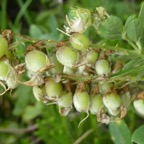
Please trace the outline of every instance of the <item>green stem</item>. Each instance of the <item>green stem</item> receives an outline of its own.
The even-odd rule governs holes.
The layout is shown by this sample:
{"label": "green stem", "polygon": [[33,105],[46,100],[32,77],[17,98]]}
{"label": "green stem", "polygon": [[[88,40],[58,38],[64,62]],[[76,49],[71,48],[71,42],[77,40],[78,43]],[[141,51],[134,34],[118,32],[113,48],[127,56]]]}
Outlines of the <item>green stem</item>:
{"label": "green stem", "polygon": [[2,29],[6,29],[7,27],[7,0],[2,0],[1,3],[1,11],[2,9],[1,14],[1,27]]}
{"label": "green stem", "polygon": [[[31,25],[32,23],[32,21],[30,17],[28,16],[30,15],[27,9],[24,14],[24,16],[28,24]],[[20,7],[20,9],[22,9],[24,4],[22,0],[17,0],[17,2]],[[31,2],[30,1],[30,3],[31,3]]]}
{"label": "green stem", "polygon": [[[14,25],[17,26],[20,22],[20,20],[24,14],[28,16],[28,14],[25,14],[29,5],[31,4],[32,0],[28,0],[22,5],[21,9],[18,14],[15,20]],[[20,3],[20,1],[18,0],[17,1]],[[21,2],[22,2],[22,1],[21,0]]]}

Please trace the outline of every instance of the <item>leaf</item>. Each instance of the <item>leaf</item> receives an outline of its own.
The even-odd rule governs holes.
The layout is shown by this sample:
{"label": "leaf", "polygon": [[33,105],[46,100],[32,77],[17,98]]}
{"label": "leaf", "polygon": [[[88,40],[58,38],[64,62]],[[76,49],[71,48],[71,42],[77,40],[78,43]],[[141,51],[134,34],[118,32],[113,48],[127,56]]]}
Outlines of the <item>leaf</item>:
{"label": "leaf", "polygon": [[139,14],[138,18],[134,18],[134,16],[130,16],[127,21],[125,25],[125,30],[128,38],[134,42],[137,42],[142,39],[143,32],[144,28],[144,3],[143,3]]}
{"label": "leaf", "polygon": [[27,106],[25,109],[23,116],[23,120],[25,121],[29,121],[35,118],[41,114],[42,112],[42,103],[37,102],[34,106]]}
{"label": "leaf", "polygon": [[131,17],[130,15],[126,21],[125,25],[124,26],[124,30],[125,32],[128,27],[130,22],[134,20],[136,17],[135,15],[131,15]]}
{"label": "leaf", "polygon": [[30,28],[29,32],[31,37],[37,39],[39,39],[42,34],[42,32],[38,26],[33,24],[33,25],[30,26]]}
{"label": "leaf", "polygon": [[133,134],[132,135],[132,142],[134,142],[138,144],[144,144],[144,125],[141,126],[135,130]]}
{"label": "leaf", "polygon": [[32,93],[31,92],[31,87],[23,86],[25,85],[20,85],[16,90],[15,95],[17,96],[17,100],[15,102],[15,106],[13,112],[14,115],[16,116],[20,116],[24,111],[30,101],[31,97],[33,97]]}
{"label": "leaf", "polygon": [[137,28],[138,24],[138,20],[136,19],[135,19],[130,22],[129,23],[127,26],[126,31],[127,37],[131,40],[135,42],[137,42],[139,37],[138,29]]}
{"label": "leaf", "polygon": [[118,120],[120,121],[112,122],[110,123],[109,128],[111,136],[112,139],[115,144],[131,144],[131,135],[130,131],[127,126],[123,120]]}
{"label": "leaf", "polygon": [[138,58],[135,58],[131,60],[127,63],[126,63],[122,69],[123,70],[127,69],[131,69],[132,67],[136,67],[137,65],[137,67],[142,63],[140,62],[144,63],[144,62],[140,57],[136,57]]}
{"label": "leaf", "polygon": [[141,8],[140,13],[139,11],[138,21],[140,21],[143,25],[144,23],[144,3],[143,1]]}
{"label": "leaf", "polygon": [[107,39],[119,39],[121,38],[121,34],[123,27],[123,25],[121,19],[115,16],[111,16],[103,22],[101,24],[98,29],[98,33],[101,34],[99,35]]}

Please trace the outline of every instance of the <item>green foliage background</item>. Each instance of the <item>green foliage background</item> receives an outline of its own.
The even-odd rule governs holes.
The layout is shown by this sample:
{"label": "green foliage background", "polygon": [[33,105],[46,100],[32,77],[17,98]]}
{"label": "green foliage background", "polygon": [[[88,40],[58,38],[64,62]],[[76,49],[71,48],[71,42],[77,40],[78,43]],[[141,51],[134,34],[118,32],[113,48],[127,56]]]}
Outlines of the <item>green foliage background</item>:
{"label": "green foliage background", "polygon": [[[85,114],[80,114],[74,111],[73,111],[66,117],[62,117],[58,112],[58,108],[54,105],[48,106],[36,101],[32,93],[32,88],[20,85],[17,89],[13,91],[11,95],[7,93],[2,97],[0,97],[0,144],[73,144],[80,144],[78,143],[87,144],[102,144],[106,143],[113,144],[131,144],[131,136],[135,129],[144,124],[144,120],[136,114],[132,106],[130,107],[127,115],[123,121],[114,122],[109,125],[101,124],[97,122],[95,115],[91,115],[78,129],[78,125],[81,119],[85,117]],[[28,35],[33,38],[38,39],[52,39],[58,41],[65,39],[64,34],[60,33],[56,28],[64,29],[63,26],[66,22],[65,17],[71,7],[78,6],[94,10],[96,6],[101,6],[105,7],[110,15],[115,15],[122,18],[123,22],[132,14],[136,14],[139,12],[141,1],[135,0],[64,0],[66,1],[58,0],[14,0],[10,1],[6,0],[1,0],[0,3],[1,8],[0,11],[0,29],[10,29],[17,34]],[[91,28],[87,34],[93,41],[97,41],[99,38],[95,32]],[[23,46],[21,44],[17,51],[20,58],[23,54],[24,50],[20,48]],[[133,141],[138,142],[137,138],[138,138],[136,131],[133,135]],[[139,141],[140,144],[144,143],[143,141]]]}

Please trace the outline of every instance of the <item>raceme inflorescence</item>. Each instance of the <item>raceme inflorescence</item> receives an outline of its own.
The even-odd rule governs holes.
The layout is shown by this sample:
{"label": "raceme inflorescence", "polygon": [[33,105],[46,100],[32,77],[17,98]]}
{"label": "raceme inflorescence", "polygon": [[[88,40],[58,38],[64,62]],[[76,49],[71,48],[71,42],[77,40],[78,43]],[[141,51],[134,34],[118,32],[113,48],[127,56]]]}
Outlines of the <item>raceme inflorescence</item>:
{"label": "raceme inflorescence", "polygon": [[[32,88],[34,97],[39,101],[47,105],[52,104],[56,104],[61,115],[66,116],[74,109],[78,112],[82,112],[86,113],[86,117],[80,122],[80,124],[91,114],[96,115],[99,122],[108,124],[111,121],[123,118],[126,114],[129,106],[132,102],[138,114],[144,117],[144,91],[139,87],[140,83],[143,78],[143,69],[144,60],[142,56],[142,45],[139,37],[139,41],[134,41],[133,37],[129,35],[129,26],[135,19],[131,17],[124,26],[119,17],[110,16],[103,7],[98,7],[93,11],[83,8],[77,7],[70,10],[71,16],[66,16],[67,26],[64,26],[65,31],[59,30],[68,36],[68,39],[63,41],[57,42],[50,40],[32,40],[19,35],[13,34],[11,30],[3,30],[0,36],[0,84],[4,90],[0,95],[4,95],[5,92],[9,90],[11,91],[16,88],[21,84],[33,87]],[[86,35],[86,31],[91,27],[94,27],[97,34],[102,37],[100,41],[95,43]],[[25,54],[23,54],[23,58],[19,57],[16,52],[19,38],[25,48]],[[125,43],[126,48],[122,48],[117,39]],[[109,45],[108,41],[116,42],[115,44]],[[23,77],[27,77],[28,81],[24,81]],[[137,21],[142,14],[140,13],[138,18]]]}

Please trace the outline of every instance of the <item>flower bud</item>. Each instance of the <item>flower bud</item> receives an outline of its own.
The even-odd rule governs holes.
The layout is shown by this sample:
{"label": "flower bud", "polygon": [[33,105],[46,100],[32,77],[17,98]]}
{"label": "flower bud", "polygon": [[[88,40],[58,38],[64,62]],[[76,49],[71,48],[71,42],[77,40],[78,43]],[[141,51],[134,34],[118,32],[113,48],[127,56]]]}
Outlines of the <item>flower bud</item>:
{"label": "flower bud", "polygon": [[111,70],[111,68],[109,62],[106,60],[103,59],[99,60],[96,62],[95,69],[98,75],[108,74]]}
{"label": "flower bud", "polygon": [[32,50],[34,51],[30,51],[30,52],[26,54],[25,59],[26,66],[28,70],[35,73],[39,71],[39,70],[48,66],[49,64],[50,66],[50,62],[47,56],[48,55],[46,55],[42,52],[38,50]]}
{"label": "flower bud", "polygon": [[103,106],[102,96],[99,94],[93,95],[95,94],[91,94],[90,97],[90,101],[91,99],[90,104],[90,108],[89,109],[92,114],[95,114],[99,112]]}
{"label": "flower bud", "polygon": [[8,43],[6,39],[1,35],[0,36],[0,58],[3,57],[8,50]]}
{"label": "flower bud", "polygon": [[74,50],[70,47],[66,46],[62,46],[64,47],[61,47],[57,50],[56,55],[57,58],[59,62],[65,66],[69,67],[73,67],[76,63],[77,64],[79,56],[78,52]]}
{"label": "flower bud", "polygon": [[68,24],[68,27],[65,26],[65,28],[67,33],[76,32],[82,33],[83,32],[92,24],[91,12],[87,9],[77,7],[72,9],[71,9],[70,13],[70,17],[69,19],[66,15],[66,20]]}
{"label": "flower bud", "polygon": [[74,49],[81,51],[84,51],[89,48],[90,42],[88,37],[83,34],[76,33],[70,36],[70,43]]}
{"label": "flower bud", "polygon": [[57,84],[54,79],[50,78],[47,78],[46,81],[45,85],[46,93],[48,97],[49,100],[57,100],[58,98],[62,93],[63,92],[62,83],[58,82]]}

